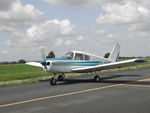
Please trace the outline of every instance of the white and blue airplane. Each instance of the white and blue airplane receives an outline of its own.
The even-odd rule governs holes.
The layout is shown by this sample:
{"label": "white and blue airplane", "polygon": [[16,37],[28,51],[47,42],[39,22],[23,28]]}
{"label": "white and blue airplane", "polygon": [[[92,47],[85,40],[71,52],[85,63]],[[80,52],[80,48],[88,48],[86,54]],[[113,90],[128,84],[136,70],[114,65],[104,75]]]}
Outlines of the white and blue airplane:
{"label": "white and blue airplane", "polygon": [[101,57],[96,55],[84,52],[78,51],[70,51],[66,53],[62,56],[57,58],[49,58],[45,59],[39,63],[40,62],[29,62],[25,64],[34,66],[41,67],[47,72],[51,72],[55,74],[54,75],[50,80],[50,84],[52,85],[56,85],[56,74],[58,74],[59,72],[58,80],[61,81],[63,80],[65,76],[64,73],[81,73],[94,72],[94,80],[97,82],[101,81],[101,78],[95,73],[98,71],[110,69],[124,67],[133,64],[146,62],[145,60],[141,59],[133,59],[124,61],[120,61],[118,62],[120,50],[120,45],[117,43],[116,43],[110,54],[108,58]]}

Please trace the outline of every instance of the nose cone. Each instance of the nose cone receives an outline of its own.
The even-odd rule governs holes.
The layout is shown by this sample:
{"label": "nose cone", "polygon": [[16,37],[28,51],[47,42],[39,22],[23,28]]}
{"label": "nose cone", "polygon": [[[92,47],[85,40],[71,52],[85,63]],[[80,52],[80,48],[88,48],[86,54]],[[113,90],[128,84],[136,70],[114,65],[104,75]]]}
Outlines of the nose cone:
{"label": "nose cone", "polygon": [[44,60],[40,62],[42,65],[46,65],[46,60]]}

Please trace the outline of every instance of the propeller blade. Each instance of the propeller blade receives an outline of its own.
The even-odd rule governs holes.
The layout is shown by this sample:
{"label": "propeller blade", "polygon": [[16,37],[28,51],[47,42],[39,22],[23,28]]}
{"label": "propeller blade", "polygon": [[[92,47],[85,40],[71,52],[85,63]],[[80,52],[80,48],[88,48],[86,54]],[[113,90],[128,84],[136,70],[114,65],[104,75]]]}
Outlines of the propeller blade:
{"label": "propeller blade", "polygon": [[46,58],[45,53],[45,49],[43,47],[41,50],[41,55],[43,60],[47,59]]}
{"label": "propeller blade", "polygon": [[42,66],[43,66],[45,71],[47,71],[47,65],[45,53],[45,48],[41,48],[41,54],[43,61],[41,61]]}

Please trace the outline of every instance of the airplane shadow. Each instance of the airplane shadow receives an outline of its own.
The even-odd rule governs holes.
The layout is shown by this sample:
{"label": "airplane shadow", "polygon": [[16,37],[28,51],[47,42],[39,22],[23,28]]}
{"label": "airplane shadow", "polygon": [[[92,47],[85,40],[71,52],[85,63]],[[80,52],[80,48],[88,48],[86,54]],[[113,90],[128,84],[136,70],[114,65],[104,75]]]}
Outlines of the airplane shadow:
{"label": "airplane shadow", "polygon": [[[110,75],[112,76],[108,75],[106,76],[108,77],[103,77],[101,78],[101,82],[98,83],[104,83],[119,84],[132,84],[136,85],[134,84],[139,85],[150,85],[150,81],[144,81],[136,82],[136,80],[125,80],[121,79],[117,80],[114,79],[113,81],[113,78],[117,78],[121,77],[119,78],[126,77],[136,77],[145,76],[143,75]],[[58,85],[66,85],[71,84],[86,83],[97,83],[92,79],[94,78],[89,79],[81,78],[68,78],[64,79],[62,82],[58,82],[57,86]]]}

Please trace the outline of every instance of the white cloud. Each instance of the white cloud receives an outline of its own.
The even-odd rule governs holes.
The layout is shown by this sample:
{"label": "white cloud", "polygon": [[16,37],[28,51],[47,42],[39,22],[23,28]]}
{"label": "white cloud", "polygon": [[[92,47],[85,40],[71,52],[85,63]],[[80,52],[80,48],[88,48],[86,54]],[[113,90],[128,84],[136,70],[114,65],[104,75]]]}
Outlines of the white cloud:
{"label": "white cloud", "polygon": [[6,50],[2,50],[3,55],[4,54],[8,54],[10,52]]}
{"label": "white cloud", "polygon": [[[55,52],[56,56],[70,50],[80,50],[104,56],[103,55],[108,52],[112,49],[113,43],[117,41],[121,44],[121,55],[126,56],[138,56],[147,54],[145,51],[150,51],[149,46],[146,46],[150,43],[149,36],[150,30],[149,25],[150,27],[149,16],[149,5],[145,5],[145,1],[139,0],[139,2],[124,0],[126,1],[119,2],[119,0],[104,0],[100,1],[96,0],[90,1],[92,0],[80,0],[74,1],[66,0],[58,0],[54,1],[50,0],[44,0],[51,3],[56,4],[63,4],[71,6],[76,8],[81,7],[86,8],[94,5],[95,4],[99,4],[104,11],[97,19],[97,24],[96,28],[90,28],[89,33],[85,34],[79,33],[76,29],[75,24],[71,23],[69,19],[64,19],[60,20],[56,19],[52,20],[48,20],[44,18],[44,13],[37,9],[31,4],[24,5],[18,0],[13,0],[13,2],[6,0],[7,4],[3,2],[5,7],[0,8],[0,30],[10,34],[11,36],[4,40],[4,45],[8,46],[1,51],[4,56],[9,53],[9,56],[18,60],[18,58],[23,58],[31,60],[39,60],[40,56],[40,50],[42,47],[46,48],[46,52],[52,50]],[[143,47],[141,48],[137,50],[138,47]],[[119,27],[124,25],[126,27]],[[142,46],[144,42],[144,46]]]}
{"label": "white cloud", "polygon": [[6,40],[5,43],[7,46],[11,46],[12,45],[12,41],[10,40]]}
{"label": "white cloud", "polygon": [[17,1],[15,0],[0,0],[0,10],[9,10],[13,2]]}
{"label": "white cloud", "polygon": [[111,38],[115,36],[111,33],[112,34],[108,34],[108,37]]}
{"label": "white cloud", "polygon": [[84,37],[81,35],[79,36],[78,36],[76,40],[80,41],[81,39],[82,41]]}
{"label": "white cloud", "polygon": [[56,38],[55,46],[61,46],[59,45],[63,44],[63,40],[59,38],[57,40]]}
{"label": "white cloud", "polygon": [[53,20],[48,22],[50,22],[50,24],[54,24],[55,25],[54,28],[57,28],[54,30],[58,30],[57,29],[59,25],[59,31],[61,31],[61,34],[64,35],[72,34],[73,33],[75,29],[75,25],[71,24],[69,20],[67,19],[63,19],[65,20],[60,21],[56,19]]}
{"label": "white cloud", "polygon": [[100,15],[96,20],[96,23],[99,24],[128,24],[137,23],[143,20],[143,22],[148,15],[149,17],[149,10],[146,8],[137,4],[136,2],[128,2],[122,5],[123,4],[117,4],[115,3],[111,4],[107,4],[102,7],[102,8],[105,12],[105,14],[104,15]]}
{"label": "white cloud", "polygon": [[[20,1],[21,0],[11,0],[13,1],[7,0],[4,3],[4,0],[0,1],[3,3],[3,7],[7,7],[8,10],[4,10],[0,9],[0,29],[2,30],[3,27],[8,28],[21,27],[19,26],[24,27],[26,27],[32,25],[34,23],[36,23],[44,20],[44,14],[40,11],[39,10],[34,8],[34,6],[29,4],[25,5],[22,5]],[[8,1],[8,5],[7,3]]]}
{"label": "white cloud", "polygon": [[[13,45],[15,53],[20,53],[22,56],[24,53],[28,53],[24,56],[27,56],[36,51],[39,51],[40,48],[43,47],[47,49],[48,50],[55,50],[59,48],[63,48],[61,49],[65,48],[63,47],[67,48],[73,44],[75,44],[76,43],[72,40],[76,40],[75,37],[78,37],[78,34],[75,29],[75,27],[73,24],[72,25],[68,19],[60,20],[55,19],[53,20],[47,20],[44,22],[38,23],[40,24],[35,24],[30,27],[24,32],[22,32],[22,35],[15,39],[17,39]],[[33,55],[38,56],[41,53],[37,52]]]}
{"label": "white cloud", "polygon": [[95,29],[94,34],[100,35],[103,35],[107,32],[103,29],[98,29],[100,30],[96,30]]}
{"label": "white cloud", "polygon": [[89,7],[99,2],[97,1],[99,0],[43,0],[45,1],[52,4],[58,4],[62,5],[63,4],[73,7],[78,8]]}
{"label": "white cloud", "polygon": [[[44,13],[35,8],[34,7],[34,6],[30,4],[24,5],[21,4],[20,0],[13,0],[13,2],[9,1],[6,1],[10,3],[7,7],[7,11],[6,9],[1,9],[0,7],[0,31],[3,31],[9,34],[14,39],[9,39],[3,42],[7,47],[8,49],[1,53],[5,54],[8,52],[5,51],[12,51],[11,53],[17,53],[14,55],[27,57],[31,56],[31,54],[35,53],[36,58],[40,55],[39,50],[42,47],[47,48],[47,50],[55,50],[59,48],[59,47],[63,48],[65,47],[66,49],[70,46],[76,42],[72,41],[77,39],[74,38],[79,36],[76,30],[74,25],[67,19],[60,20],[56,19],[52,20],[48,20],[44,18]],[[4,1],[2,5],[7,5]],[[10,46],[12,47],[10,49],[9,45]]]}
{"label": "white cloud", "polygon": [[150,24],[149,20],[150,18],[150,9],[146,6],[144,5],[140,2],[134,1],[130,1],[126,0],[123,4],[113,3],[105,4],[102,8],[105,12],[104,14],[100,14],[100,15],[96,20],[96,24],[103,25],[126,25],[130,26],[127,28],[132,31],[137,30],[150,30],[150,28],[148,27]]}
{"label": "white cloud", "polygon": [[107,3],[122,2],[119,0],[43,0],[51,4],[53,4],[57,5],[57,4],[61,5],[65,5],[75,8],[88,8],[98,4],[98,5],[102,5],[106,3]]}
{"label": "white cloud", "polygon": [[[72,24],[71,24],[69,20],[65,19],[61,21],[60,21],[56,19],[52,20],[48,20],[44,22],[38,24],[34,24],[32,27],[28,28],[25,34],[25,38],[23,38],[24,40],[32,42],[37,41],[41,41],[46,40],[44,41],[49,41],[53,39],[58,38],[65,36],[72,35],[75,33],[75,26]],[[60,40],[59,41],[60,43]]]}
{"label": "white cloud", "polygon": [[64,43],[64,45],[69,46],[71,46],[76,43],[72,40],[66,40]]}

